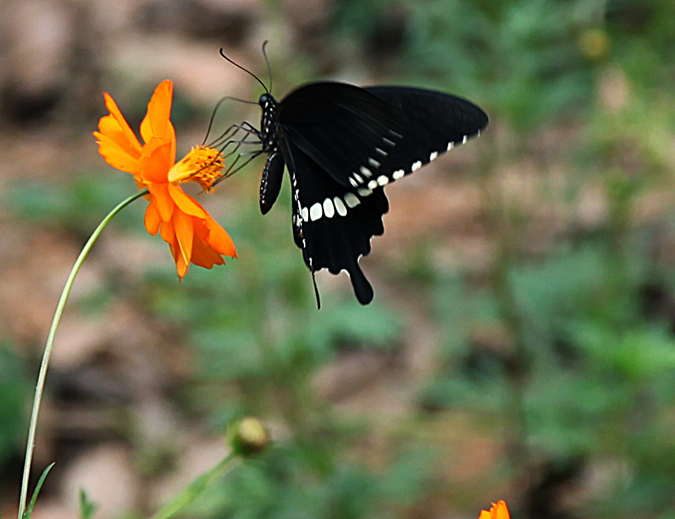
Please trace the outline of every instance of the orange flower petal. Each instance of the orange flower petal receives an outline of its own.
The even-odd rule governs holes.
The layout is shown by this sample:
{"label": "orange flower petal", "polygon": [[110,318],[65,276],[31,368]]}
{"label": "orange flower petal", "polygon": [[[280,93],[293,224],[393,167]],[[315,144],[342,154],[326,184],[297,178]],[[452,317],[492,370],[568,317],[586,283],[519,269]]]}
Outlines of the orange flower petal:
{"label": "orange flower petal", "polygon": [[198,202],[184,192],[182,188],[171,183],[168,183],[168,191],[169,195],[181,211],[193,216],[203,219],[208,213]]}
{"label": "orange flower petal", "polygon": [[143,148],[140,160],[140,170],[139,175],[142,180],[158,183],[166,183],[169,170],[173,164],[171,156],[171,143],[165,139],[153,138]]}
{"label": "orange flower petal", "polygon": [[167,223],[171,221],[174,211],[175,205],[168,193],[168,184],[164,183],[151,183],[146,184],[153,198],[154,205],[162,222]]}
{"label": "orange flower petal", "polygon": [[189,266],[189,262],[186,262],[178,244],[173,220],[164,224],[161,226],[160,235],[169,245],[176,265],[177,274],[181,280],[187,273]]}
{"label": "orange flower petal", "polygon": [[[141,148],[140,143],[113,99],[109,94],[104,93],[105,104],[111,116],[117,124],[118,128],[123,134],[131,155],[131,150],[134,150],[140,154]],[[112,127],[111,123],[109,120],[105,123],[104,128],[100,128],[101,132]]]}
{"label": "orange flower petal", "polygon": [[189,269],[190,264],[185,262],[184,258],[180,255],[176,257],[176,268],[178,276],[181,281],[187,273]]}
{"label": "orange flower petal", "polygon": [[187,266],[183,260],[176,240],[176,236],[173,221],[162,223],[160,230],[160,235],[169,246],[176,265],[178,275],[181,280],[187,272]]}
{"label": "orange flower petal", "polygon": [[489,511],[482,510],[479,519],[510,519],[510,515],[506,504],[502,499],[496,503],[497,504],[493,503]]}
{"label": "orange flower petal", "polygon": [[237,258],[237,252],[234,244],[228,233],[214,220],[209,216],[207,221],[207,225],[209,229],[208,243],[214,250],[220,254],[235,258]]}
{"label": "orange flower petal", "polygon": [[157,86],[148,104],[147,113],[140,126],[141,134],[146,144],[154,137],[168,140],[172,143],[171,148],[171,164],[175,163],[175,141],[176,143],[175,131],[170,120],[171,107],[172,103],[173,83],[169,80],[165,80]]}
{"label": "orange flower petal", "polygon": [[[116,141],[120,147],[124,147],[126,152],[130,155],[139,158],[141,147],[134,134],[133,139],[130,143],[128,135],[120,124],[120,122],[112,115],[107,115],[100,118],[98,126],[100,133],[112,138],[114,135]],[[127,129],[131,132],[130,128]]]}
{"label": "orange flower petal", "polygon": [[162,221],[158,212],[156,208],[153,200],[147,207],[145,214],[144,220],[144,224],[147,232],[153,236],[155,236],[159,230],[161,225]]}
{"label": "orange flower petal", "polygon": [[[106,162],[111,166],[122,171],[136,175],[140,168],[139,161],[140,153],[130,153],[130,149],[124,144],[124,134],[120,131],[107,131],[106,133],[94,132],[99,148],[99,152]],[[105,116],[101,121],[106,118],[111,116]]]}
{"label": "orange flower petal", "polygon": [[167,222],[163,222],[160,229],[160,235],[165,242],[167,242],[172,249],[172,254],[176,244],[176,240],[174,228],[172,220]]}
{"label": "orange flower petal", "polygon": [[207,213],[206,218],[202,220],[195,220],[194,232],[201,240],[219,254],[235,258],[237,257],[236,249],[228,233]]}
{"label": "orange flower petal", "polygon": [[205,268],[210,269],[215,265],[220,265],[225,264],[225,262],[221,255],[215,251],[199,237],[196,234],[193,245],[192,259],[191,260],[194,264]]}
{"label": "orange flower petal", "polygon": [[179,249],[182,258],[186,264],[189,264],[192,257],[192,248],[194,239],[193,224],[193,218],[182,211],[176,210],[173,216],[174,228]]}

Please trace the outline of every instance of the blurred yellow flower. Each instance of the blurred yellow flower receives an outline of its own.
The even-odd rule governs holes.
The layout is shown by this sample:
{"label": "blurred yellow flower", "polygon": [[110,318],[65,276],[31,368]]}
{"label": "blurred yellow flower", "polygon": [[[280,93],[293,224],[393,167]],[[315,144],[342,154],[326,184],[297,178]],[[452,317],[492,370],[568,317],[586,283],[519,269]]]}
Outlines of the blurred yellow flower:
{"label": "blurred yellow flower", "polygon": [[112,98],[104,92],[105,104],[110,114],[101,118],[99,122],[99,131],[94,133],[99,146],[99,152],[110,166],[133,175],[139,188],[149,188],[149,202],[145,215],[145,228],[153,236],[159,232],[161,236],[169,245],[176,264],[177,273],[180,279],[185,276],[191,263],[210,269],[213,265],[225,263],[223,256],[237,257],[236,249],[229,235],[208,213],[198,202],[184,192],[178,184],[189,182],[197,182],[208,192],[212,190],[213,182],[222,175],[223,155],[216,149],[200,146],[192,149],[183,159],[176,163],[176,140],[175,131],[170,119],[173,85],[171,81],[165,80],[156,88],[148,106],[147,113],[140,126],[140,132],[145,144],[141,144]]}
{"label": "blurred yellow flower", "polygon": [[478,519],[510,519],[508,508],[505,502],[502,500],[495,503],[497,504],[493,503],[489,511],[483,510],[480,515]]}

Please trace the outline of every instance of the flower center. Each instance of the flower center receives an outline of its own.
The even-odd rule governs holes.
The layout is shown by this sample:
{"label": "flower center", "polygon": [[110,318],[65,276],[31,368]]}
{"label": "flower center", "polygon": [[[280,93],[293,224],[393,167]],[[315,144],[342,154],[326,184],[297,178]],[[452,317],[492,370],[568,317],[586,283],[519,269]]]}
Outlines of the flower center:
{"label": "flower center", "polygon": [[198,182],[206,192],[212,191],[214,182],[221,176],[224,165],[223,156],[218,150],[203,146],[193,147],[188,154],[171,168],[168,174],[168,181],[175,184],[179,183],[194,182]]}

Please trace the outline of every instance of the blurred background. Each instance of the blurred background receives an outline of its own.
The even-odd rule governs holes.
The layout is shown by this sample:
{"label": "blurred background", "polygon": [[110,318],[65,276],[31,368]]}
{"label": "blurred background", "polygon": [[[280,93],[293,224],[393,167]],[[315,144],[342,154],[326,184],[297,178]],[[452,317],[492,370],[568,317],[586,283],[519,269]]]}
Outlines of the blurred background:
{"label": "blurred background", "polygon": [[[471,99],[489,113],[492,125],[482,136],[387,189],[392,207],[384,220],[387,231],[361,263],[376,289],[375,301],[365,309],[356,303],[346,276],[318,275],[324,308],[317,312],[309,275],[291,235],[288,185],[270,215],[260,216],[257,200],[262,158],[229,179],[209,198],[193,192],[235,239],[240,258],[210,272],[194,266],[180,284],[165,243],[144,233],[142,200],[126,210],[107,228],[79,276],[57,338],[38,435],[34,475],[55,461],[34,515],[36,519],[77,518],[81,488],[97,506],[96,519],[146,517],[227,453],[224,431],[232,419],[255,414],[267,424],[276,442],[270,451],[225,478],[183,516],[206,518],[474,518],[493,501],[506,498],[516,518],[675,518],[675,3],[668,0],[36,0],[2,0],[0,10],[0,515],[16,515],[28,412],[41,352],[58,296],[78,251],[101,217],[136,188],[130,176],[108,167],[98,155],[92,132],[105,111],[101,92],[110,92],[136,129],[155,86],[165,77],[175,81],[174,115],[180,155],[202,141],[212,108],[224,94],[256,101],[263,89],[217,54],[219,49],[270,84],[260,46],[266,38],[277,99],[301,82],[329,77],[358,84],[393,83],[439,88]],[[217,129],[246,119],[258,126],[260,109],[229,101],[218,114]]]}

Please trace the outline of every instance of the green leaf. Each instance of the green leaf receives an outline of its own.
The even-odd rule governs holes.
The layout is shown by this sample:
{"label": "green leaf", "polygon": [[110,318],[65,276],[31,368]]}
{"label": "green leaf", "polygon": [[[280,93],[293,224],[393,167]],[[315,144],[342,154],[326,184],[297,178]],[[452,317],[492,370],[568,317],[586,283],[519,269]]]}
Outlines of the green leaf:
{"label": "green leaf", "polygon": [[43,472],[39,479],[30,502],[28,507],[23,515],[23,519],[30,519],[33,510],[37,500],[40,491],[45,481],[47,476],[56,463],[52,462]]}
{"label": "green leaf", "polygon": [[80,509],[80,519],[91,519],[95,512],[98,507],[94,502],[90,501],[86,492],[84,489],[80,489],[79,495]]}

